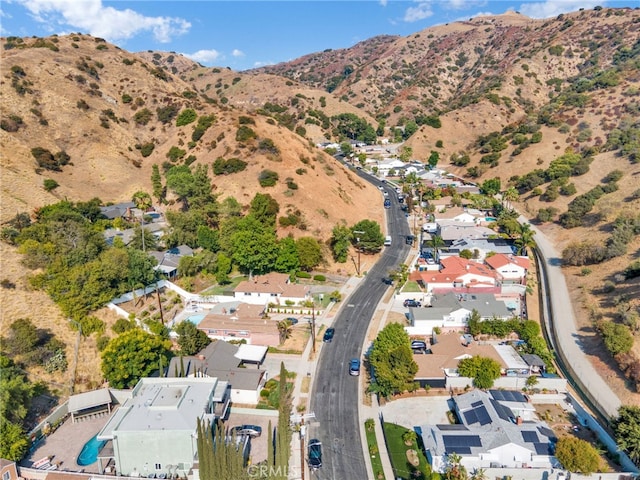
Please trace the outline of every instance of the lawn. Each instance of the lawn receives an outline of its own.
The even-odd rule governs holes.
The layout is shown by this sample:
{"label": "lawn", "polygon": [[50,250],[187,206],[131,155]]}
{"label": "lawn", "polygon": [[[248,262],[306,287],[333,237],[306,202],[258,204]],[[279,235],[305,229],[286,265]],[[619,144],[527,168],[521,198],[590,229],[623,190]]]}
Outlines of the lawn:
{"label": "lawn", "polygon": [[384,480],[385,478],[381,460],[379,453],[379,449],[375,432],[375,419],[368,419],[365,423],[365,428],[367,444],[375,480]]}
{"label": "lawn", "polygon": [[[431,470],[426,458],[421,448],[418,447],[416,440],[413,440],[411,445],[407,446],[402,437],[404,433],[410,430],[396,424],[384,422],[383,427],[387,448],[396,479],[419,479],[426,480],[431,478]],[[413,450],[417,452],[417,457],[419,463],[416,467],[408,461],[407,450]]]}
{"label": "lawn", "polygon": [[401,292],[410,293],[420,293],[423,291],[422,290],[418,284],[414,281],[407,281],[403,287]]}
{"label": "lawn", "polygon": [[212,286],[201,292],[200,291],[200,295],[205,296],[221,295],[227,292],[231,291],[242,281],[247,279],[248,277],[243,275],[239,275],[234,277],[230,278],[230,283],[223,285],[216,285]]}

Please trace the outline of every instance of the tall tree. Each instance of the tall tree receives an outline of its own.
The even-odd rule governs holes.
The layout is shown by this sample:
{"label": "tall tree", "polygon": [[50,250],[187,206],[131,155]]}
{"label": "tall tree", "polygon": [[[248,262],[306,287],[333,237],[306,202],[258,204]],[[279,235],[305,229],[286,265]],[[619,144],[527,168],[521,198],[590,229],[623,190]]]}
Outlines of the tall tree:
{"label": "tall tree", "polygon": [[158,165],[153,163],[152,169],[151,180],[153,191],[153,195],[157,200],[160,203],[164,202],[165,190],[162,184],[162,180]]}
{"label": "tall tree", "polygon": [[171,341],[136,328],[125,332],[110,341],[102,353],[102,372],[112,388],[129,388],[135,385],[140,378],[149,376],[157,370],[159,359],[163,357],[162,364],[169,365]]}
{"label": "tall tree", "polygon": [[299,255],[296,246],[296,242],[292,236],[287,236],[278,241],[278,253],[274,268],[277,272],[288,273],[293,273],[299,270],[300,266]]}
{"label": "tall tree", "polygon": [[629,457],[636,465],[640,466],[640,406],[624,405],[618,411],[618,417],[611,423],[614,431],[616,442],[620,448],[626,452]]}
{"label": "tall tree", "polygon": [[301,237],[296,242],[296,247],[301,270],[310,271],[321,263],[323,259],[322,249],[320,244],[314,237]]}
{"label": "tall tree", "polygon": [[190,321],[184,320],[176,325],[174,329],[179,336],[177,342],[180,348],[181,355],[187,356],[194,355],[199,352],[212,342],[211,341],[204,331],[198,329],[196,325]]}
{"label": "tall tree", "polygon": [[518,230],[518,237],[514,242],[517,247],[518,245],[518,255],[527,255],[527,249],[535,246],[535,242],[533,238],[535,234],[535,231],[531,229],[531,225],[528,223],[520,223]]}
{"label": "tall tree", "polygon": [[348,254],[352,236],[351,230],[346,225],[336,225],[332,230],[332,236],[330,240],[330,244],[332,251],[334,260],[339,263],[345,263],[348,259]]}
{"label": "tall tree", "polygon": [[369,361],[373,369],[374,375],[370,387],[371,391],[384,397],[411,389],[414,385],[414,378],[418,368],[413,358],[409,337],[401,324],[395,322],[387,325],[378,335],[374,341],[369,357]]}
{"label": "tall tree", "polygon": [[381,231],[380,226],[378,223],[372,220],[365,219],[357,223],[351,227],[352,237],[352,241],[356,247],[360,249],[364,252],[368,252],[375,253],[381,251],[384,241],[384,236]]}

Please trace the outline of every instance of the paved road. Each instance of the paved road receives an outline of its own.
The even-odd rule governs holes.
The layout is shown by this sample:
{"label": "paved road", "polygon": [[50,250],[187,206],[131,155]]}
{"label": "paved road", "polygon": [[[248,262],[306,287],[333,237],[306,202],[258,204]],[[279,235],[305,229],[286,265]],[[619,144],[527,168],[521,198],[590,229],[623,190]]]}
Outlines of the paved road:
{"label": "paved road", "polygon": [[[543,298],[543,307],[550,308],[552,316],[550,326],[553,331],[554,347],[562,362],[567,369],[568,377],[599,411],[604,418],[616,417],[621,403],[616,394],[592,367],[581,342],[581,335],[577,330],[576,323],[567,285],[561,266],[561,257],[555,248],[539,229],[532,225],[532,229],[536,232],[535,239],[540,256],[546,267],[546,291],[549,298]],[[518,219],[522,223],[528,223],[527,219],[522,216]]]}
{"label": "paved road", "polygon": [[[358,379],[349,375],[348,368],[350,358],[362,358],[362,347],[367,329],[380,300],[389,287],[382,281],[389,271],[405,261],[410,247],[403,241],[410,232],[405,215],[401,210],[394,189],[384,185],[392,202],[392,208],[387,210],[387,223],[389,235],[393,238],[391,247],[386,247],[379,261],[368,271],[366,276],[342,307],[333,324],[336,331],[333,341],[323,345],[317,366],[311,399],[311,409],[315,414],[315,419],[308,433],[308,438],[318,438],[323,444],[323,466],[312,475],[315,479],[364,479],[368,477],[363,454],[358,416]],[[379,185],[383,185],[363,172],[359,172],[360,177]],[[382,194],[379,200],[382,208],[383,200]]]}

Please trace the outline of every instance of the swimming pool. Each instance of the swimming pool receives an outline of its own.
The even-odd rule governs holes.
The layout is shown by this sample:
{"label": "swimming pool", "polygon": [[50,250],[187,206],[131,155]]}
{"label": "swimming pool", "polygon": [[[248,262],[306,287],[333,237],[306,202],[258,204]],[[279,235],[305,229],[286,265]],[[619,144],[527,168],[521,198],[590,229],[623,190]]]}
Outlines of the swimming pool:
{"label": "swimming pool", "polygon": [[197,315],[192,315],[185,319],[188,321],[189,321],[197,326],[203,320],[206,315],[207,314],[195,314]]}
{"label": "swimming pool", "polygon": [[98,454],[103,447],[106,443],[106,441],[101,441],[97,439],[97,434],[89,440],[83,447],[77,459],[76,463],[80,466],[85,466],[93,464],[97,461]]}

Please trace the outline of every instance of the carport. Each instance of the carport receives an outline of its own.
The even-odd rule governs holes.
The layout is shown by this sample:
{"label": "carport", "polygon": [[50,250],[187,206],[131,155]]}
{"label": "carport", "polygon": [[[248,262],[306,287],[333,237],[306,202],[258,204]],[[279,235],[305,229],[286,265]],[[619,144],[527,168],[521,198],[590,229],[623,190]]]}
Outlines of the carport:
{"label": "carport", "polygon": [[104,413],[111,414],[111,395],[108,388],[100,389],[70,396],[68,403],[68,407],[73,423],[87,417],[93,417]]}

